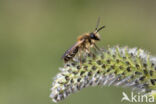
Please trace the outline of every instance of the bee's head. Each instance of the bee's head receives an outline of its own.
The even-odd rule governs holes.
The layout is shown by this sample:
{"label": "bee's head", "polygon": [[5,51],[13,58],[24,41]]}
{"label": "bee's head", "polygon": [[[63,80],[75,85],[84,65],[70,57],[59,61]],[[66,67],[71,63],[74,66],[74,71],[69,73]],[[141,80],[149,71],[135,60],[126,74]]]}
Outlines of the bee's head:
{"label": "bee's head", "polygon": [[97,23],[95,30],[95,31],[90,33],[89,35],[90,39],[99,41],[100,39],[100,35],[97,33],[104,28],[106,27],[104,26],[103,26],[99,28],[98,27],[100,22],[100,18],[99,16]]}
{"label": "bee's head", "polygon": [[89,34],[90,38],[94,40],[100,40],[100,37],[98,33],[95,33],[93,32]]}
{"label": "bee's head", "polygon": [[100,35],[97,33],[105,27],[106,26],[103,26],[101,27],[100,28],[95,30],[95,32],[91,32],[89,35],[91,39],[96,40],[100,40]]}

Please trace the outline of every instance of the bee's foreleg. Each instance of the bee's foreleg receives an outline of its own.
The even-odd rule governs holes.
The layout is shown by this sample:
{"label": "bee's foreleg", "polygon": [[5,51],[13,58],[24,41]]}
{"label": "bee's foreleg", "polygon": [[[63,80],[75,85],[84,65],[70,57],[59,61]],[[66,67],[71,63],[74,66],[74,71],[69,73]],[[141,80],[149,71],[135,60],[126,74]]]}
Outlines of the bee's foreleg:
{"label": "bee's foreleg", "polygon": [[95,43],[94,46],[95,51],[100,51],[100,49]]}

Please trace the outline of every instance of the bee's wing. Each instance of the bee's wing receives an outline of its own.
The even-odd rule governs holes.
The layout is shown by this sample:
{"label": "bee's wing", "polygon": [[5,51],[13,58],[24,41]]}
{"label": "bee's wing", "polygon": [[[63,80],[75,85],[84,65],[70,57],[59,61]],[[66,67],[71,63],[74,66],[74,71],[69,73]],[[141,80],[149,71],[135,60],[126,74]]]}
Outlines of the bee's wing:
{"label": "bee's wing", "polygon": [[75,48],[76,49],[83,41],[84,43],[84,40],[80,40],[82,41],[77,41],[79,42],[75,43],[75,45],[74,45],[69,49],[66,51],[62,57],[62,59],[68,54],[72,52],[72,50],[73,52]]}

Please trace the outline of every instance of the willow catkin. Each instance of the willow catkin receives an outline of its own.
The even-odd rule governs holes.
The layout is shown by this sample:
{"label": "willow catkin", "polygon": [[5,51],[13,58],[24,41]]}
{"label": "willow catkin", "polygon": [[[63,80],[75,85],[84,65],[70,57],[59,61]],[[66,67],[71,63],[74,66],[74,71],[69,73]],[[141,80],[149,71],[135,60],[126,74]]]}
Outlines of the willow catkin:
{"label": "willow catkin", "polygon": [[84,52],[83,58],[81,64],[78,58],[76,57],[74,62],[69,62],[65,64],[63,68],[60,68],[61,73],[60,71],[55,77],[52,85],[51,92],[50,96],[55,103],[64,99],[71,94],[88,86],[92,86],[105,85],[109,86],[111,85],[124,87],[128,87],[140,93],[148,94],[146,93],[154,94],[156,94],[152,92],[156,91],[156,58],[150,55],[142,49],[132,48],[122,47],[124,48],[116,47],[112,47],[114,48],[109,48],[105,50],[102,49],[98,52],[94,52],[94,55],[86,55]]}

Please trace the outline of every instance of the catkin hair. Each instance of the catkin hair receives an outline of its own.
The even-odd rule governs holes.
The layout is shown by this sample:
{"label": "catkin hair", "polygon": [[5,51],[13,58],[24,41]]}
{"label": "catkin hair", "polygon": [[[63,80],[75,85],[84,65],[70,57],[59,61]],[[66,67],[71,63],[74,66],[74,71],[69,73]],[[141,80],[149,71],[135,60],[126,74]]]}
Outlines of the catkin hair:
{"label": "catkin hair", "polygon": [[126,87],[130,88],[135,91],[146,94],[152,92],[156,90],[156,57],[151,56],[149,53],[141,49],[135,48],[121,47],[115,46],[115,47],[104,49],[100,49],[100,51],[96,52],[95,51],[93,55],[83,53],[83,58],[80,64],[80,59],[76,57],[74,61],[69,62],[64,65],[64,67],[60,68],[60,72],[56,75],[52,84],[51,92],[50,96],[54,102],[58,102],[64,99],[71,94],[77,91],[87,87],[90,86],[106,86],[104,85],[111,86],[115,86]]}

